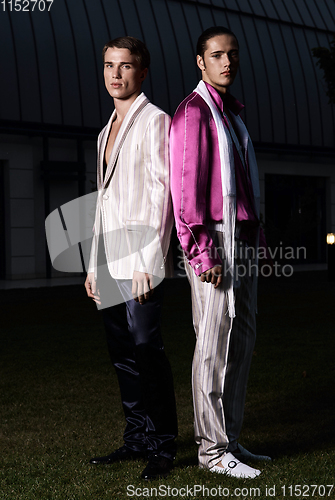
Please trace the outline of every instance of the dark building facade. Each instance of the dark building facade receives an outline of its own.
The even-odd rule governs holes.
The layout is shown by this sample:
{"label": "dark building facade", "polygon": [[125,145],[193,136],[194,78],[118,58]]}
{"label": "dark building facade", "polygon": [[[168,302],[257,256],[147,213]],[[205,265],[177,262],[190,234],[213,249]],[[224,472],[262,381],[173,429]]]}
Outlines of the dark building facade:
{"label": "dark building facade", "polygon": [[306,256],[299,255],[294,262],[301,264],[326,264],[326,233],[335,229],[334,107],[328,103],[323,75],[312,55],[311,49],[318,46],[328,47],[335,31],[335,5],[333,0],[53,0],[39,0],[33,10],[24,11],[21,3],[2,2],[0,16],[0,65],[2,72],[0,83],[0,177],[1,181],[0,252],[0,279],[30,278],[60,275],[51,269],[45,247],[44,218],[59,206],[94,189],[95,179],[95,143],[98,132],[105,124],[112,110],[111,101],[103,85],[101,49],[108,39],[127,34],[140,38],[146,42],[152,56],[151,70],[143,89],[153,102],[172,115],[179,103],[196,85],[200,76],[196,66],[194,48],[199,34],[210,25],[224,25],[230,28],[239,39],[241,51],[241,69],[231,92],[247,106],[243,116],[255,145],[260,171],[262,200],[261,211],[270,245],[280,247],[306,246]]}

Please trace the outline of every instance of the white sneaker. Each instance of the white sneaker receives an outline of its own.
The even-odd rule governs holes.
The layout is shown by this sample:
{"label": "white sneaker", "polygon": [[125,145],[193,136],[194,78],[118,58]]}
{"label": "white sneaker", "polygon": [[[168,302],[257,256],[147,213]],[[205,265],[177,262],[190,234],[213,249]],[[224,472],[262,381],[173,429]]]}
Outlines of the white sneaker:
{"label": "white sneaker", "polygon": [[237,443],[238,452],[234,452],[233,455],[241,461],[243,462],[248,461],[272,461],[271,457],[263,455],[257,455],[252,453],[245,449],[242,445],[238,444]]}
{"label": "white sneaker", "polygon": [[222,458],[218,464],[222,463],[222,467],[218,465],[213,466],[209,471],[218,473],[225,474],[229,476],[240,478],[254,478],[261,474],[261,471],[253,468],[239,461],[232,453],[228,452]]}

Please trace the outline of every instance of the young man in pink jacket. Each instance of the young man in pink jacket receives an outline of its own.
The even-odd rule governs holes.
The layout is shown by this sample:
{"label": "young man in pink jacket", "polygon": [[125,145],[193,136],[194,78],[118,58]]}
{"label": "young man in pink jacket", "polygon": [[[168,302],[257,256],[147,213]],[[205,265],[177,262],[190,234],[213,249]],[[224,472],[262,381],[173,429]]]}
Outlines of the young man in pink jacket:
{"label": "young man in pink jacket", "polygon": [[197,339],[193,362],[192,378],[196,441],[199,446],[199,465],[214,472],[245,478],[252,478],[259,475],[261,471],[243,463],[252,460],[271,460],[265,456],[254,455],[238,444],[243,418],[247,382],[256,335],[256,322],[257,258],[260,235],[259,204],[260,197],[257,165],[253,147],[247,130],[239,115],[243,107],[228,91],[236,76],[239,65],[239,46],[235,34],[223,27],[208,28],[200,37],[197,46],[197,63],[202,73],[202,79],[195,90],[179,106],[173,119],[170,138],[171,188],[178,236],[185,255],[185,267],[192,291],[193,322]]}

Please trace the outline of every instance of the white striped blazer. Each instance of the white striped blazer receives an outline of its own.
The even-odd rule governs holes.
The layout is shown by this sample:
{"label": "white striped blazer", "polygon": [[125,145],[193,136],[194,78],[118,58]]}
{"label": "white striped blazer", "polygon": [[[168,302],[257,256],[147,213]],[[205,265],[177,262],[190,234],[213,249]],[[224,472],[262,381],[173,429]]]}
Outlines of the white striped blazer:
{"label": "white striped blazer", "polygon": [[171,120],[168,115],[149,101],[145,94],[141,93],[131,106],[124,119],[115,141],[106,172],[105,179],[103,179],[103,161],[111,124],[115,114],[115,110],[109,121],[98,137],[98,150],[97,177],[98,195],[94,228],[94,235],[90,257],[89,272],[96,272],[98,239],[99,233],[103,233],[105,250],[109,272],[114,279],[132,279],[134,270],[145,272],[164,278],[164,264],[169,248],[173,217],[169,183],[169,131]]}

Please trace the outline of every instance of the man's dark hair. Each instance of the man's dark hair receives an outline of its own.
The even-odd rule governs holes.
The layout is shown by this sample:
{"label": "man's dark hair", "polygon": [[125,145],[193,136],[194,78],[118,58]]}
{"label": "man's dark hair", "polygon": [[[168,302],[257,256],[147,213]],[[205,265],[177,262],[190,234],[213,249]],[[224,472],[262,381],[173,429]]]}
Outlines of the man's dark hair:
{"label": "man's dark hair", "polygon": [[234,36],[238,45],[238,41],[236,36],[232,31],[225,27],[221,26],[215,26],[205,30],[200,36],[197,43],[196,50],[196,55],[200,55],[202,59],[204,57],[204,53],[206,49],[207,41],[212,38],[218,36],[218,35],[227,34]]}
{"label": "man's dark hair", "polygon": [[145,44],[140,40],[136,38],[129,36],[125,36],[116,38],[107,42],[103,49],[102,53],[103,61],[105,61],[105,54],[108,48],[124,48],[129,50],[131,54],[135,55],[137,60],[140,65],[141,69],[149,68],[150,62],[150,54]]}

